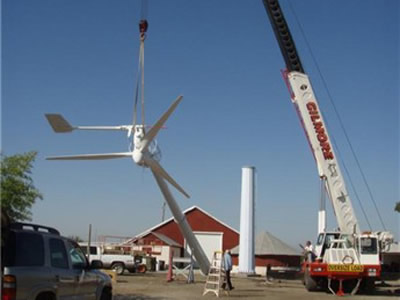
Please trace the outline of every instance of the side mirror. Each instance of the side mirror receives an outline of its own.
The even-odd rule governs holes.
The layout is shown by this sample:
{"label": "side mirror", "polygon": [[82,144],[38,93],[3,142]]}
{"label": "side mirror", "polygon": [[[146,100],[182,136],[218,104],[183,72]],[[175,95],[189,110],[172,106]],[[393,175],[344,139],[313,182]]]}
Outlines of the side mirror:
{"label": "side mirror", "polygon": [[93,260],[90,265],[90,268],[93,269],[102,269],[103,267],[103,263],[99,260]]}

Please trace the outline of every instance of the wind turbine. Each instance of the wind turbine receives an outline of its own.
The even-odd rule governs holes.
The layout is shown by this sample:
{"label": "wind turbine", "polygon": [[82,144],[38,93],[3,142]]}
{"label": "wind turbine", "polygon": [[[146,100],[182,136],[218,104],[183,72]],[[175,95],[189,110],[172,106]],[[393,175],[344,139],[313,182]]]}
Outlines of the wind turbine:
{"label": "wind turbine", "polygon": [[173,215],[175,220],[178,224],[201,270],[204,274],[208,274],[210,263],[208,259],[191,229],[185,217],[171,193],[166,182],[167,181],[186,197],[190,197],[184,190],[166,171],[160,164],[158,155],[159,151],[158,146],[150,147],[160,130],[181,101],[184,98],[180,95],[147,133],[144,124],[135,124],[135,117],[132,125],[108,126],[72,126],[61,114],[45,114],[45,115],[51,126],[56,133],[67,133],[76,130],[121,130],[126,131],[129,139],[133,132],[133,138],[131,143],[129,152],[94,154],[86,154],[67,156],[56,156],[46,158],[49,160],[96,160],[111,159],[131,157],[137,165],[150,169]]}

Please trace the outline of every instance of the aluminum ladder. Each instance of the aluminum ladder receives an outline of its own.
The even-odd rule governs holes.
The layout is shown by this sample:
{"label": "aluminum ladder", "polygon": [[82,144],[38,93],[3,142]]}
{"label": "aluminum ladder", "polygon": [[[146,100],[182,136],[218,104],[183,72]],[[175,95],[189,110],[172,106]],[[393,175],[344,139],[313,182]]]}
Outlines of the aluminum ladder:
{"label": "aluminum ladder", "polygon": [[222,282],[223,284],[226,280],[224,265],[223,252],[221,251],[215,251],[213,255],[213,257],[207,277],[207,279],[204,288],[203,296],[207,294],[209,292],[215,293],[215,294],[218,298],[220,293]]}

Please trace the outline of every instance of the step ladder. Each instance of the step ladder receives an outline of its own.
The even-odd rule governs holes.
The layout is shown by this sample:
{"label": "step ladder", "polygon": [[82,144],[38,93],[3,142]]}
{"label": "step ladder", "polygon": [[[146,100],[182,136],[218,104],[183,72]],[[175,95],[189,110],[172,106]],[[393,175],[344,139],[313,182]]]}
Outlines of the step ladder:
{"label": "step ladder", "polygon": [[215,293],[216,296],[219,297],[221,286],[226,280],[224,265],[223,252],[221,251],[215,251],[213,255],[213,259],[212,260],[207,278],[204,289],[203,296],[207,294],[209,292]]}

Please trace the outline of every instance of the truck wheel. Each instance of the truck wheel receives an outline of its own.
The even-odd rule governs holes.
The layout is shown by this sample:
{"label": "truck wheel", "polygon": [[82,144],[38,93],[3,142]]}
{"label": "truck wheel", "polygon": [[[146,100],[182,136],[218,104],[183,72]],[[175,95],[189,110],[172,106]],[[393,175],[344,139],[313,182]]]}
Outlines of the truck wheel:
{"label": "truck wheel", "polygon": [[52,293],[48,292],[44,292],[44,293],[39,294],[36,299],[37,300],[55,300],[56,298],[56,296]]}
{"label": "truck wheel", "polygon": [[309,271],[306,269],[304,273],[304,284],[307,290],[308,291],[313,292],[311,291],[316,291],[318,290],[318,286],[315,280],[309,275]]}
{"label": "truck wheel", "polygon": [[101,300],[112,300],[112,293],[110,288],[106,287],[105,287],[102,292],[100,299]]}
{"label": "truck wheel", "polygon": [[125,269],[125,268],[124,264],[120,262],[117,262],[112,264],[111,269],[115,271],[118,275],[122,275]]}
{"label": "truck wheel", "polygon": [[364,278],[361,284],[360,289],[362,292],[363,293],[369,295],[374,294],[375,290],[375,279],[373,278],[366,278],[365,280]]}

